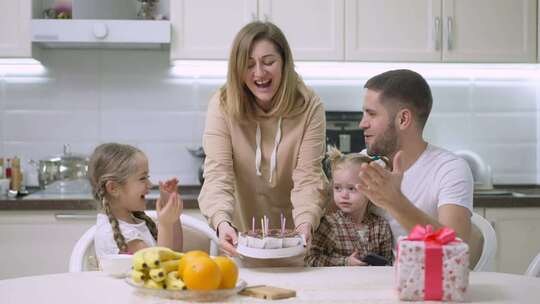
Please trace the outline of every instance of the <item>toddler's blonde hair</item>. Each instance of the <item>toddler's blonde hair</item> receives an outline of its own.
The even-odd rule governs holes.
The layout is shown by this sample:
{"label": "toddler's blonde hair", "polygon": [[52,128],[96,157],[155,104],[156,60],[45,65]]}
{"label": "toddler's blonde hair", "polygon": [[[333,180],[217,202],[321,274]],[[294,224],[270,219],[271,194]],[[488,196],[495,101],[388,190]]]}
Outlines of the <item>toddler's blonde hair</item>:
{"label": "toddler's blonde hair", "polygon": [[364,163],[370,163],[375,160],[381,159],[387,168],[391,168],[390,162],[387,157],[371,157],[367,155],[358,153],[354,153],[344,154],[338,149],[334,146],[329,146],[327,153],[327,161],[329,165],[331,176],[334,171],[342,167],[342,165],[352,164],[356,164],[360,165]]}
{"label": "toddler's blonde hair", "polygon": [[[330,207],[326,209],[328,214],[336,211],[336,205],[333,198],[333,192],[332,188],[333,182],[333,175],[335,171],[341,169],[345,169],[347,165],[360,165],[364,163],[368,164],[374,161],[379,159],[383,161],[386,167],[391,169],[391,165],[387,157],[371,157],[367,155],[358,153],[351,153],[345,154],[338,149],[334,146],[329,146],[326,154],[327,156],[326,163],[330,170],[330,177],[331,181],[329,191],[330,203]],[[371,202],[368,202],[368,209],[373,208]]]}

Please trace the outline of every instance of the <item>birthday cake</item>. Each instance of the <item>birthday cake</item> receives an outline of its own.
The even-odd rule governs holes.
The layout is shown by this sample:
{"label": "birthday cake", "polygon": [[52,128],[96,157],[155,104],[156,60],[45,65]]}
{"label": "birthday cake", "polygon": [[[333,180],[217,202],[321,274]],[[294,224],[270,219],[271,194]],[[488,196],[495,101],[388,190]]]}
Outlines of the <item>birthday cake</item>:
{"label": "birthday cake", "polygon": [[285,231],[277,229],[270,229],[265,233],[261,230],[253,230],[239,234],[238,241],[237,251],[241,254],[249,257],[266,259],[273,258],[280,258],[296,256],[304,252],[305,250],[305,238],[294,231],[287,230]]}

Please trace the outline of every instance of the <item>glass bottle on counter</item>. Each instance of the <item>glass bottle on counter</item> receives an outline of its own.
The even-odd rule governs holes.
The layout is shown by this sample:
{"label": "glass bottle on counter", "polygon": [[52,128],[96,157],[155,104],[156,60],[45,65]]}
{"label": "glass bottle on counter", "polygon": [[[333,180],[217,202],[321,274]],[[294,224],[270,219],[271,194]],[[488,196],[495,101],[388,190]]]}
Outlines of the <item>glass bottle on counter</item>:
{"label": "glass bottle on counter", "polygon": [[5,174],[5,178],[10,179],[11,177],[11,163],[9,158],[6,158]]}
{"label": "glass bottle on counter", "polygon": [[16,157],[14,157],[11,161],[11,185],[10,189],[15,191],[19,191],[21,190],[22,178],[22,174],[20,164],[20,159]]}

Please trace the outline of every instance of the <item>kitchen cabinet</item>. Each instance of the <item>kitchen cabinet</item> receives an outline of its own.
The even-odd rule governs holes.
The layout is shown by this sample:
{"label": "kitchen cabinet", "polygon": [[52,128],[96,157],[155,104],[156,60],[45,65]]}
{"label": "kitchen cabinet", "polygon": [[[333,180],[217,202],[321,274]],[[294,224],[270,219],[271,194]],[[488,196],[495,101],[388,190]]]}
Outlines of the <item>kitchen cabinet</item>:
{"label": "kitchen cabinet", "polygon": [[16,1],[8,0],[0,0],[0,11],[2,15],[0,19],[0,58],[27,58],[32,56],[32,47],[31,40],[30,23],[32,12],[32,4],[31,0],[20,0]]}
{"label": "kitchen cabinet", "polygon": [[402,1],[396,0],[346,0],[345,7],[345,60],[372,61],[450,62],[536,62],[537,20],[537,0],[443,0]]}
{"label": "kitchen cabinet", "polygon": [[331,1],[323,0],[299,0],[291,1],[269,0],[263,0],[259,2],[259,17],[266,21],[270,21],[276,24],[284,33],[289,43],[293,53],[294,58],[298,60],[343,60],[344,56],[344,0],[338,0]]}
{"label": "kitchen cabinet", "polygon": [[233,0],[224,2],[213,0],[179,0],[171,2],[171,22],[173,27],[171,47],[171,59],[228,59],[230,47],[236,34],[244,24],[255,20],[270,21],[282,28],[292,49],[294,58],[298,60],[344,60],[344,27],[343,23],[344,5],[344,0],[329,1],[323,0],[305,0],[287,1],[265,0]]}
{"label": "kitchen cabinet", "polygon": [[170,2],[170,19],[172,27],[171,48],[171,59],[227,59],[229,53],[230,47],[237,32],[243,25],[253,20],[257,19],[257,1],[251,0],[230,0],[226,1],[204,0],[176,0]]}
{"label": "kitchen cabinet", "polygon": [[0,233],[1,255],[3,262],[0,273],[0,280],[8,278],[55,273],[67,272],[69,267],[69,260],[73,246],[84,232],[96,222],[96,211],[2,211],[0,215]]}
{"label": "kitchen cabinet", "polygon": [[538,237],[540,234],[540,208],[528,207],[514,207],[512,208],[485,208],[485,217],[491,223],[496,233],[498,242],[498,247],[496,255],[496,267],[495,271],[519,274],[523,274],[532,260],[540,251],[540,240]]}

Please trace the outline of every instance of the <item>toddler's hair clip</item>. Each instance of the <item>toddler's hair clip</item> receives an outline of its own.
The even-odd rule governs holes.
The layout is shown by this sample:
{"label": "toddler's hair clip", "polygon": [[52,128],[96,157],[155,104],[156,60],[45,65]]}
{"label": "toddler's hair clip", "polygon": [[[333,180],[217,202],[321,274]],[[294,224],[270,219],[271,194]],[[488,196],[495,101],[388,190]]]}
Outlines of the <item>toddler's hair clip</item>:
{"label": "toddler's hair clip", "polygon": [[373,156],[371,157],[372,161],[380,160],[381,158],[382,157],[375,155],[377,156]]}

